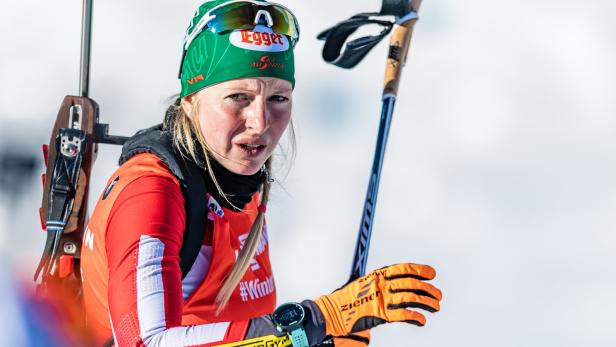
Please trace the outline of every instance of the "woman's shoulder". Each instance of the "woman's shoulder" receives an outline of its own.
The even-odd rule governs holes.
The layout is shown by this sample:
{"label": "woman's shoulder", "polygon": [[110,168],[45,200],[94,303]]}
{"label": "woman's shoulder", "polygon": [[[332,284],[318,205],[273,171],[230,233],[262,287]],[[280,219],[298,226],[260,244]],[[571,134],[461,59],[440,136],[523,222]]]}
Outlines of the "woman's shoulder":
{"label": "woman's shoulder", "polygon": [[[184,209],[185,201],[177,178],[171,173],[162,160],[153,154],[145,153],[133,156],[119,167],[111,177],[98,200],[90,218],[89,227],[95,233],[106,232],[111,229],[116,229],[121,225],[136,225],[140,223],[164,223],[171,228],[171,225],[178,230],[183,229],[185,214]],[[173,221],[165,221],[172,216]]]}
{"label": "woman's shoulder", "polygon": [[118,177],[122,179],[127,183],[126,181],[132,181],[144,177],[157,177],[169,180],[179,186],[180,182],[178,178],[174,175],[168,166],[162,159],[155,155],[150,153],[142,153],[134,156],[129,159],[120,166],[112,176],[112,179]]}
{"label": "woman's shoulder", "polygon": [[138,188],[155,187],[159,187],[164,186],[166,191],[175,195],[181,195],[180,181],[171,171],[164,161],[155,155],[150,153],[142,153],[134,156],[123,163],[109,178],[96,206],[105,204],[110,208],[122,191],[125,197],[128,191],[142,191]]}

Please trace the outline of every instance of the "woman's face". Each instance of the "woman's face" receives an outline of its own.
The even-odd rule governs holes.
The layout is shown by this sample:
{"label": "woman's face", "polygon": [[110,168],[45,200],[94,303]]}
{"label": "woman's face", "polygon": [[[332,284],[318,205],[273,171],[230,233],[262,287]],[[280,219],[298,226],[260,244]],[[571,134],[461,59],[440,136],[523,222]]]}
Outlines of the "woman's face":
{"label": "woman's face", "polygon": [[200,130],[215,159],[228,170],[237,174],[248,175],[254,174],[261,168],[272,153],[290,120],[292,105],[292,87],[290,82],[282,79],[267,77],[236,79],[212,85],[182,99],[182,107],[185,113],[193,117],[198,117]]}

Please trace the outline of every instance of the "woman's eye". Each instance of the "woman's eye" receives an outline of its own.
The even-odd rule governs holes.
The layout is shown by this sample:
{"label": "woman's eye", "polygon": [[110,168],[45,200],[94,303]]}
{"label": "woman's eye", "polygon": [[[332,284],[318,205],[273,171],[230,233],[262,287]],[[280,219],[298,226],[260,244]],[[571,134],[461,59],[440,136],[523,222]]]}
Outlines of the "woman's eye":
{"label": "woman's eye", "polygon": [[278,103],[283,103],[289,100],[287,97],[280,95],[274,95],[269,97],[269,100]]}
{"label": "woman's eye", "polygon": [[242,102],[248,100],[248,96],[246,94],[240,93],[236,93],[228,96],[226,97],[229,99],[236,102]]}

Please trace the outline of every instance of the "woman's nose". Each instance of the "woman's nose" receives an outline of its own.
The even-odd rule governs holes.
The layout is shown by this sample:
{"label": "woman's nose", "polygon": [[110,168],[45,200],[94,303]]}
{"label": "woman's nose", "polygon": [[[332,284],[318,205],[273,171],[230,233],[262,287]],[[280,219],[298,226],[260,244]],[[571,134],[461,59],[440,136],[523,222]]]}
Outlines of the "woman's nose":
{"label": "woman's nose", "polygon": [[246,128],[251,130],[258,134],[266,132],[269,127],[269,119],[265,101],[261,97],[254,100],[246,111]]}

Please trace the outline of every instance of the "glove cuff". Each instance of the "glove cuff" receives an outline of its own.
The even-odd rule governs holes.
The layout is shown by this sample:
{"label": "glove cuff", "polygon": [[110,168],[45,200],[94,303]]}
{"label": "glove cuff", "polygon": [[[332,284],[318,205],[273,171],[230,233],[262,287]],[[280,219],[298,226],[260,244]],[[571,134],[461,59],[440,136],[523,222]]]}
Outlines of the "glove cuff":
{"label": "glove cuff", "polygon": [[316,299],[314,302],[319,309],[322,314],[324,318],[325,324],[325,334],[332,336],[342,336],[346,335],[346,334],[339,311],[328,297],[324,295]]}
{"label": "glove cuff", "polygon": [[310,346],[315,345],[321,342],[325,339],[326,334],[325,330],[326,326],[326,322],[323,315],[321,311],[313,301],[309,300],[305,300],[301,302],[301,303],[305,310],[306,314],[306,319],[304,323],[304,328],[306,332]]}

